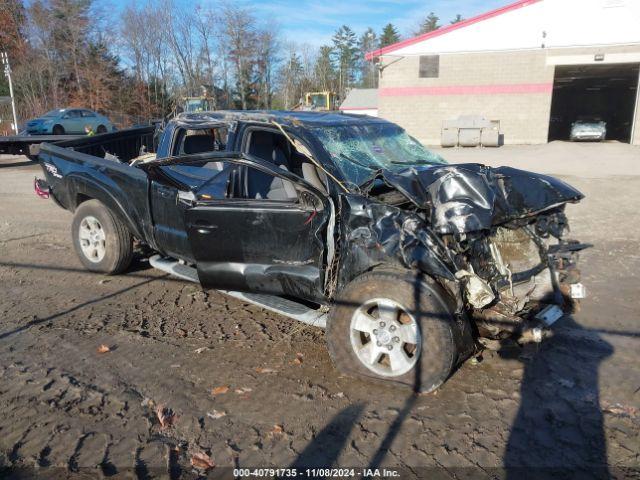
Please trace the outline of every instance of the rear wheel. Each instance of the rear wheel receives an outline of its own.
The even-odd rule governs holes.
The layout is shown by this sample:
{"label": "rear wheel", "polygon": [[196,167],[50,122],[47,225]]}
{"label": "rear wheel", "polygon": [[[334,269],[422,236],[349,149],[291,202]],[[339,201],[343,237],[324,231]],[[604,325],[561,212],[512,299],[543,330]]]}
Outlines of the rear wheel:
{"label": "rear wheel", "polygon": [[424,278],[416,278],[408,273],[368,273],[353,281],[342,291],[331,312],[327,328],[329,352],[334,363],[339,370],[350,375],[408,388],[421,392],[433,391],[447,379],[453,369],[458,355],[454,334],[454,322],[451,308],[444,292],[435,282]]}
{"label": "rear wheel", "polygon": [[99,134],[105,133],[107,132],[107,128],[103,125],[99,125],[97,128],[96,132]]}
{"label": "rear wheel", "polygon": [[54,125],[53,129],[52,130],[53,135],[63,135],[65,132],[63,126],[59,125]]}
{"label": "rear wheel", "polygon": [[96,200],[90,200],[81,204],[76,210],[72,224],[72,234],[75,250],[84,266],[91,271],[113,274],[121,273],[130,265],[133,255],[133,238],[125,224],[118,219],[105,205]]}

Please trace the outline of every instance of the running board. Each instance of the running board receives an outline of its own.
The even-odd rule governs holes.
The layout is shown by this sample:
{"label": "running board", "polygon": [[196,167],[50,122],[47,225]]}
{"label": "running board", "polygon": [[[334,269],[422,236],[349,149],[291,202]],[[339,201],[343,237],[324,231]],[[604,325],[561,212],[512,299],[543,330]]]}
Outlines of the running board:
{"label": "running board", "polygon": [[[220,292],[246,302],[293,319],[309,325],[325,329],[328,312],[320,310],[313,309],[303,304],[281,297],[273,295],[240,292],[233,291],[219,290]],[[197,270],[174,259],[155,255],[149,258],[149,262],[153,267],[168,273],[181,279],[192,282],[199,283]]]}

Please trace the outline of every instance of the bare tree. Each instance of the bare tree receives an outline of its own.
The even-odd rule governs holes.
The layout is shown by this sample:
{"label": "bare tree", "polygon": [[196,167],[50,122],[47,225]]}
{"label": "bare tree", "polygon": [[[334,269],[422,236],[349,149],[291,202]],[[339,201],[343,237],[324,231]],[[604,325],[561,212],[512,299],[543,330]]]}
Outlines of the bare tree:
{"label": "bare tree", "polygon": [[243,110],[248,109],[251,85],[255,66],[255,55],[257,39],[256,24],[254,17],[247,9],[231,4],[224,4],[221,10],[223,21],[223,30],[226,38],[225,42],[229,49],[228,54],[230,63],[233,67],[237,93],[239,97],[240,105]]}

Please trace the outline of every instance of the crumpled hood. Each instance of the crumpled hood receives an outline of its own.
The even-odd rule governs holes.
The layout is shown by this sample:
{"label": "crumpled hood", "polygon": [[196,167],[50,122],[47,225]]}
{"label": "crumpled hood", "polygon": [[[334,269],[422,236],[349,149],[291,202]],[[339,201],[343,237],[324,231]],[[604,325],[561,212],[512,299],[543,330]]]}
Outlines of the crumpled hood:
{"label": "crumpled hood", "polygon": [[564,182],[553,177],[508,167],[493,168],[478,164],[460,164],[424,167],[411,167],[397,172],[381,171],[375,177],[398,190],[419,208],[431,211],[430,224],[440,234],[466,233],[481,230],[519,218],[525,217],[570,202],[576,202],[584,198],[583,194]]}

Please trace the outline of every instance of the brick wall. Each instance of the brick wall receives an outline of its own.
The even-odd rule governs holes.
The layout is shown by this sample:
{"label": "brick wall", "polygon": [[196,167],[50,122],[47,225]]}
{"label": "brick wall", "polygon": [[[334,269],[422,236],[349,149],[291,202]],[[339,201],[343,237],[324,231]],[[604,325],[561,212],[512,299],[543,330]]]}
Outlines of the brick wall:
{"label": "brick wall", "polygon": [[[399,124],[408,130],[410,134],[426,144],[439,144],[442,121],[464,115],[482,115],[491,120],[500,120],[505,143],[510,144],[545,143],[547,140],[555,66],[547,64],[547,57],[555,55],[579,55],[584,54],[640,52],[640,46],[620,47],[566,49],[508,52],[456,54],[440,55],[440,78],[418,78],[419,56],[401,58],[388,56],[381,62],[386,65],[380,76],[379,116]],[[640,142],[640,132],[636,131],[636,139]]]}

